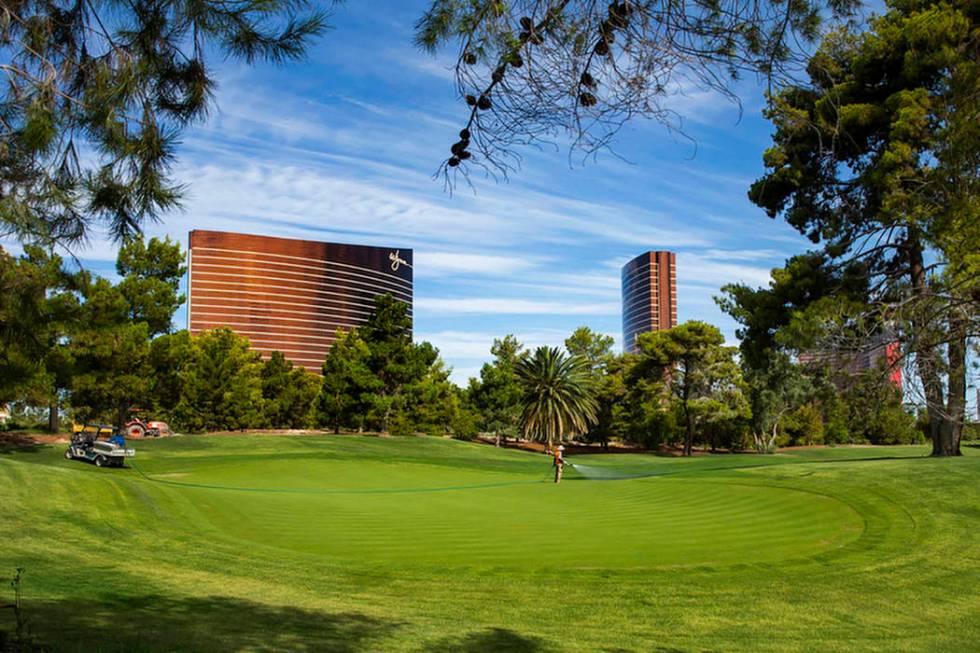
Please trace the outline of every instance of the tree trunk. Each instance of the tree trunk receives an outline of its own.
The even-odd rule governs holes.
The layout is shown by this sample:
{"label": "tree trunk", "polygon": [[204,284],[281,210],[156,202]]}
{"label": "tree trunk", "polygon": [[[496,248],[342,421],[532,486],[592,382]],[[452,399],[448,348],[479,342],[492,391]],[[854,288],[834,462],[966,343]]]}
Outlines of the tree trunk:
{"label": "tree trunk", "polygon": [[954,310],[948,318],[949,332],[948,356],[949,360],[948,375],[948,401],[945,413],[943,426],[938,443],[934,440],[932,456],[961,456],[960,445],[963,423],[965,419],[966,385],[966,351],[965,322],[962,316]]}
{"label": "tree trunk", "polygon": [[[923,307],[915,306],[913,310],[911,321],[914,354],[916,358],[916,368],[922,384],[926,405],[930,438],[933,444],[932,456],[956,455],[951,453],[952,423],[947,414],[943,393],[943,384],[939,369],[940,362],[936,347],[930,344],[929,326],[922,318]],[[908,245],[910,278],[913,294],[922,300],[929,295],[921,245],[910,232]]]}
{"label": "tree trunk", "polygon": [[125,429],[125,424],[128,418],[129,410],[128,411],[129,405],[127,404],[124,406],[120,406],[117,411],[116,428],[121,435]]}
{"label": "tree trunk", "polygon": [[683,403],[683,408],[685,416],[686,432],[683,453],[684,456],[691,456],[693,447],[693,420],[687,405],[687,400],[685,399]]}
{"label": "tree trunk", "polygon": [[48,430],[53,433],[58,433],[60,429],[60,420],[59,405],[56,399],[49,405],[48,426]]}

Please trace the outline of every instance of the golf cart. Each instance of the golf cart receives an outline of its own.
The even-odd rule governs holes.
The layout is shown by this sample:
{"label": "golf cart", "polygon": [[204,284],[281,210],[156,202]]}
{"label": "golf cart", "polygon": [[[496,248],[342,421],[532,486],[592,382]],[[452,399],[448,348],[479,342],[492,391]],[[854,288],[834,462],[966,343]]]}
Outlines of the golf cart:
{"label": "golf cart", "polygon": [[[135,457],[135,450],[126,448],[124,439],[113,427],[102,425],[85,425],[74,427],[71,443],[65,453],[65,458],[69,460],[78,459],[90,461],[100,468],[108,466],[121,467],[126,457]],[[109,435],[108,440],[98,440],[99,435]]]}

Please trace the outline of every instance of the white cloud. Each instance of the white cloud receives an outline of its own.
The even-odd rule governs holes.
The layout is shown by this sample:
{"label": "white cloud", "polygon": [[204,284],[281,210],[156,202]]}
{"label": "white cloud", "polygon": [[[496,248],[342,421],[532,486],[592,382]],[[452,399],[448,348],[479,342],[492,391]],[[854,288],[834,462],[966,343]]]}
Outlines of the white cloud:
{"label": "white cloud", "polygon": [[526,272],[539,266],[540,262],[526,256],[512,256],[469,253],[430,251],[421,249],[414,252],[414,265],[417,277],[459,274],[487,276],[506,276]]}
{"label": "white cloud", "polygon": [[770,277],[771,265],[759,266],[748,265],[727,262],[723,257],[723,253],[716,252],[715,256],[689,252],[680,252],[677,256],[677,282],[698,283],[719,289],[724,284],[741,282],[757,286],[767,285]]}
{"label": "white cloud", "polygon": [[415,299],[416,315],[439,316],[476,314],[495,315],[617,315],[620,310],[620,304],[615,302],[601,303],[570,303],[555,301],[542,301],[514,298],[452,298],[418,297]]}

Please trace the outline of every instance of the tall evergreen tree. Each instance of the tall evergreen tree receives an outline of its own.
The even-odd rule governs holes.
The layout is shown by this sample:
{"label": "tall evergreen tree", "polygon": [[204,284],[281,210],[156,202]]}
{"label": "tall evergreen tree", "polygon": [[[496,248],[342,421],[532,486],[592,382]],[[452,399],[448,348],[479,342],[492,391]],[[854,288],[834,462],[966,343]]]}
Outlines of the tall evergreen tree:
{"label": "tall evergreen tree", "polygon": [[49,427],[53,432],[59,429],[59,405],[70,376],[70,357],[64,344],[66,336],[77,324],[80,311],[79,292],[87,282],[87,275],[69,273],[64,270],[61,258],[34,246],[27,246],[23,256],[17,259],[0,248],[0,405],[15,400],[25,400],[30,404],[50,406]]}
{"label": "tall evergreen tree", "polygon": [[622,373],[625,367],[613,352],[614,339],[610,336],[596,332],[585,326],[577,328],[565,341],[565,349],[573,356],[578,357],[586,362],[589,375],[590,385],[594,388],[597,407],[595,419],[584,436],[589,442],[600,442],[606,448],[611,437],[617,434],[615,426],[617,407],[624,398],[626,390]]}
{"label": "tall evergreen tree", "polygon": [[117,256],[116,271],[123,278],[118,286],[129,305],[129,317],[132,322],[146,322],[151,337],[171,331],[173,315],[186,298],[179,292],[180,283],[186,270],[184,265],[185,257],[178,243],[171,241],[169,236],[162,240],[155,237],[146,242],[140,234],[125,241],[121,247]]}
{"label": "tall evergreen tree", "polygon": [[180,398],[174,410],[175,420],[180,428],[193,432],[254,428],[263,422],[263,405],[261,377],[262,362],[259,353],[250,349],[248,339],[224,327],[206,331],[192,338],[186,362],[179,374]]}
{"label": "tall evergreen tree", "polygon": [[480,425],[483,431],[494,435],[497,447],[502,437],[516,437],[519,433],[522,391],[516,373],[516,365],[523,355],[523,346],[514,335],[508,335],[501,339],[495,339],[491,347],[494,360],[482,366],[479,379],[470,379],[470,384],[468,389],[469,399],[480,415]]}
{"label": "tall evergreen tree", "polygon": [[312,38],[325,30],[325,13],[304,0],[158,0],[143,2],[50,0],[4,3],[0,12],[0,57],[4,81],[0,113],[0,235],[12,235],[24,242],[75,244],[83,241],[96,221],[119,240],[140,230],[141,225],[179,204],[182,189],[170,175],[180,132],[213,109],[214,78],[209,58],[225,56],[251,63],[261,60],[282,62],[303,56]]}
{"label": "tall evergreen tree", "polygon": [[716,327],[699,321],[690,321],[668,330],[644,333],[638,337],[640,357],[637,363],[637,374],[657,382],[663,382],[679,403],[684,423],[685,438],[683,451],[686,456],[692,455],[696,429],[703,427],[722,406],[729,406],[737,412],[740,399],[741,376],[734,359],[735,347],[724,347],[724,337]]}
{"label": "tall evergreen tree", "polygon": [[773,217],[780,216],[815,242],[822,242],[828,258],[837,265],[857,260],[869,268],[873,292],[863,317],[896,328],[914,362],[926,405],[934,456],[958,455],[965,405],[967,340],[980,334],[980,269],[957,258],[976,247],[980,179],[980,108],[979,15],[975,3],[965,1],[893,0],[884,15],[873,20],[868,31],[858,35],[844,28],[828,35],[808,64],[809,83],[784,88],[776,97],[768,115],[776,127],[773,146],[763,156],[768,173],[753,185],[749,196]]}
{"label": "tall evergreen tree", "polygon": [[268,359],[264,361],[260,372],[265,423],[272,428],[283,429],[308,429],[313,423],[313,405],[319,390],[320,383],[316,375],[301,367],[295,367],[280,351],[273,351]]}
{"label": "tall evergreen tree", "polygon": [[148,328],[145,322],[134,323],[128,319],[128,304],[119,289],[103,278],[98,278],[85,290],[84,301],[78,326],[71,335],[68,347],[72,363],[70,386],[72,411],[82,420],[104,420],[120,428],[129,417],[131,408],[144,405],[148,397],[150,385],[147,366],[150,347]]}
{"label": "tall evergreen tree", "polygon": [[322,383],[316,406],[316,420],[319,425],[333,428],[335,433],[340,433],[341,427],[354,428],[360,430],[364,428],[364,418],[367,408],[363,397],[373,392],[379,382],[372,373],[368,363],[370,352],[366,343],[359,336],[357,330],[339,332],[324,361],[322,369]]}
{"label": "tall evergreen tree", "polygon": [[368,351],[367,366],[378,381],[376,389],[371,393],[364,396],[371,406],[369,413],[376,422],[382,432],[388,432],[390,418],[396,409],[406,387],[421,380],[438,358],[438,352],[429,343],[413,344],[411,334],[412,321],[407,305],[388,294],[375,297],[375,309],[367,323],[358,329],[358,333],[367,345]]}
{"label": "tall evergreen tree", "polygon": [[174,333],[159,335],[151,341],[147,367],[151,387],[149,400],[146,407],[159,419],[172,422],[174,426],[178,426],[175,416],[175,410],[181,399],[182,389],[181,375],[189,363],[193,336],[186,330],[181,330]]}
{"label": "tall evergreen tree", "polygon": [[761,453],[773,451],[783,419],[809,400],[815,390],[804,369],[792,362],[793,357],[803,353],[811,354],[820,345],[811,338],[800,339],[789,335],[795,318],[826,300],[838,306],[845,304],[859,305],[866,301],[869,291],[866,267],[857,260],[841,269],[832,268],[827,256],[819,252],[809,252],[789,259],[783,267],[772,270],[772,279],[767,288],[752,288],[744,284],[729,284],[721,288],[723,294],[714,301],[740,325],[736,332],[740,342],[740,361],[746,383],[751,416],[751,432],[756,449]]}

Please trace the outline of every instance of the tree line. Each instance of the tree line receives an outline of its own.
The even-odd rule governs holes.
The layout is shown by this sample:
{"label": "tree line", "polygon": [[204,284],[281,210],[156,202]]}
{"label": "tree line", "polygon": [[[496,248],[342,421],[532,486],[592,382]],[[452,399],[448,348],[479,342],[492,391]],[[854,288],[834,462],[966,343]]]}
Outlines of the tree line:
{"label": "tree line", "polygon": [[[631,438],[656,432],[665,441],[681,433],[686,451],[703,432],[720,443],[746,427],[755,446],[763,450],[787,438],[797,424],[822,425],[824,439],[905,437],[907,421],[893,392],[871,377],[842,385],[839,374],[800,370],[801,352],[840,362],[867,352],[870,343],[894,339],[936,456],[958,455],[980,332],[980,142],[978,26],[975,2],[887,2],[882,15],[821,32],[818,3],[767,3],[721,11],[713,3],[677,14],[679,30],[661,39],[662,11],[637,3],[463,3],[439,0],[418,24],[418,43],[429,50],[460,41],[459,76],[470,116],[444,169],[463,170],[462,161],[499,169],[513,145],[546,138],[567,126],[589,150],[604,147],[623,121],[634,115],[669,115],[658,99],[667,89],[678,41],[708,45],[688,52],[695,76],[708,82],[749,70],[770,74],[789,58],[792,35],[820,40],[802,74],[775,87],[766,112],[774,126],[772,146],[762,155],[766,170],[748,194],[772,218],[782,218],[814,243],[814,250],[788,260],[765,289],[728,285],[719,301],[740,324],[738,361],[709,343],[719,340],[707,325],[683,325],[672,336],[652,337],[639,361],[608,361],[599,373],[565,361],[563,352],[536,351],[512,364],[523,383],[567,377],[571,385],[519,413],[536,438],[567,429]],[[0,396],[77,406],[79,415],[116,413],[174,374],[144,366],[157,355],[207,357],[209,349],[249,349],[226,334],[219,344],[170,333],[150,300],[177,299],[173,269],[130,269],[120,262],[121,284],[66,271],[50,249],[80,244],[94,225],[102,225],[127,248],[142,224],[179,205],[181,190],[169,174],[178,134],[211,107],[213,79],[204,53],[280,61],[298,58],[325,27],[325,15],[306,3],[252,2],[235,4],[165,2],[113,10],[59,2],[8,6],[0,44],[9,61],[0,128],[0,234],[27,245],[21,261],[2,255]],[[434,352],[417,351],[379,330],[344,336],[350,353],[350,391],[334,388],[333,401],[316,400],[319,412],[345,427],[399,429],[448,420],[420,409],[445,390],[445,372]],[[509,393],[501,370],[455,396],[460,424],[477,413],[493,433],[507,427],[513,416],[494,398],[489,412],[474,411],[485,398]],[[210,426],[209,410],[195,409],[193,397],[167,398],[195,428]],[[222,391],[221,400],[256,396],[253,385]],[[603,391],[626,399],[630,417],[601,399]],[[856,5],[847,1],[826,6],[844,15]],[[892,407],[871,419],[869,405]]]}
{"label": "tree line", "polygon": [[311,428],[317,426],[402,433],[419,431],[473,433],[466,421],[461,392],[449,381],[449,372],[430,343],[412,343],[406,305],[387,295],[378,297],[371,319],[359,329],[340,333],[324,364],[322,377],[292,363],[279,351],[265,358],[250,346],[248,339],[225,327],[196,334],[173,330],[173,315],[186,298],[178,292],[186,258],[177,242],[138,236],[127,240],[119,250],[116,269],[120,279],[116,284],[83,270],[72,271],[61,258],[38,246],[28,246],[19,258],[0,250],[0,403],[48,409],[48,429],[59,430],[59,416],[66,410],[74,420],[123,424],[135,407],[186,432],[272,428]]}
{"label": "tree line", "polygon": [[[582,326],[565,340],[564,349],[544,348],[526,352],[513,335],[494,341],[493,360],[482,367],[479,378],[471,378],[466,394],[479,420],[479,429],[497,439],[529,437],[551,443],[569,435],[607,447],[613,440],[648,448],[675,446],[689,456],[697,446],[713,450],[757,450],[764,453],[786,445],[862,443],[888,444],[918,442],[924,439],[913,412],[903,406],[901,392],[890,380],[884,367],[845,375],[826,361],[806,365],[786,359],[793,392],[769,399],[763,415],[754,414],[753,368],[724,339],[716,326],[692,320],[668,330],[640,334],[636,354],[615,353],[613,338]],[[564,430],[551,427],[563,421]],[[564,407],[574,407],[561,418]]]}
{"label": "tree line", "polygon": [[645,447],[676,445],[689,455],[695,447],[768,450],[781,445],[857,442],[887,443],[916,441],[922,437],[883,370],[870,370],[856,377],[839,374],[830,363],[801,365],[776,343],[789,343],[792,333],[764,322],[786,323],[774,306],[787,311],[792,275],[783,270],[769,290],[727,286],[720,304],[744,325],[740,356],[715,327],[695,320],[665,331],[640,334],[636,354],[617,354],[611,337],[581,326],[565,340],[563,348],[543,347],[528,351],[513,334],[493,341],[491,358],[465,388],[457,387],[434,345],[413,342],[407,305],[387,295],[378,296],[368,322],[359,328],[338,331],[319,375],[294,365],[279,351],[265,358],[230,328],[216,328],[197,334],[173,330],[173,315],[186,298],[178,292],[186,258],[179,245],[167,239],[127,239],[118,252],[116,284],[83,270],[71,271],[60,258],[38,247],[28,247],[20,258],[0,252],[0,317],[0,402],[49,408],[49,428],[56,430],[63,411],[77,421],[103,421],[121,426],[135,406],[185,432],[278,428],[326,428],[335,431],[448,434],[467,439],[482,433],[494,439],[529,438],[552,444],[572,437],[606,445],[615,440]]}

